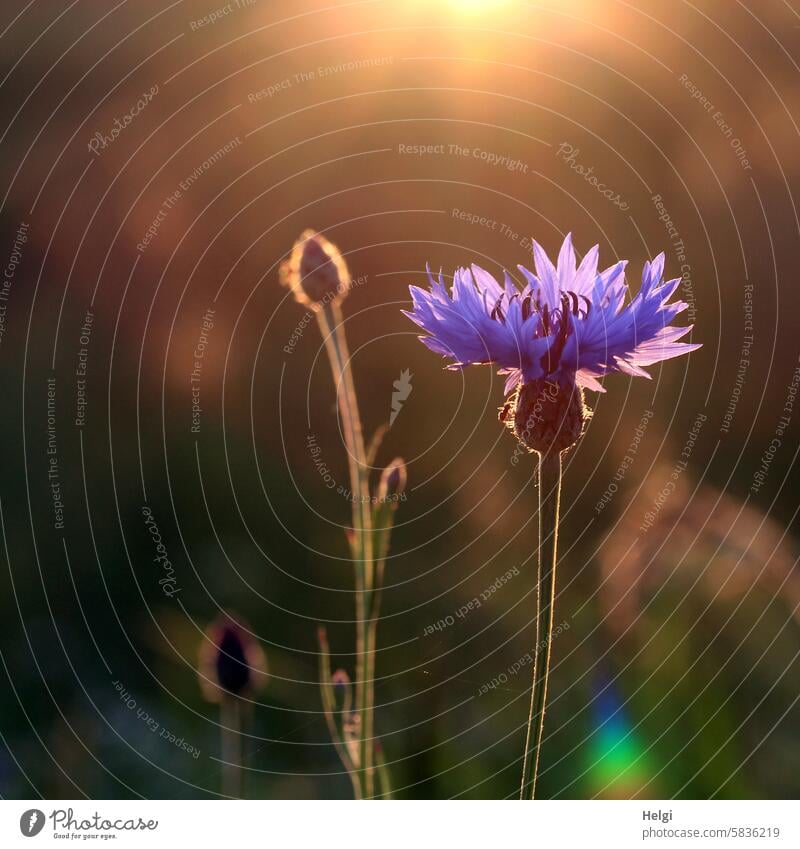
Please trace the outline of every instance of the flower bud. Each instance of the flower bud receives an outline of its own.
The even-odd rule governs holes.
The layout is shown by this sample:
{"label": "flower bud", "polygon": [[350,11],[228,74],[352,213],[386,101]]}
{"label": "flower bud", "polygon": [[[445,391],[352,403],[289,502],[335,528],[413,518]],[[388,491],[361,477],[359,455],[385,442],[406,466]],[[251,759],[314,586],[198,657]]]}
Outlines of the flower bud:
{"label": "flower bud", "polygon": [[349,676],[345,669],[337,669],[331,677],[331,681],[334,686],[346,688],[350,686],[351,681]]}
{"label": "flower bud", "polygon": [[407,474],[405,462],[402,458],[395,458],[382,472],[378,488],[378,492],[377,496],[378,504],[382,504],[390,502],[396,503],[399,499],[405,488],[407,479]]}
{"label": "flower bud", "polygon": [[281,283],[291,289],[297,301],[318,310],[325,304],[341,299],[346,295],[351,283],[350,274],[346,263],[337,247],[323,236],[312,230],[305,230],[295,243],[291,255],[280,267],[280,277]]}
{"label": "flower bud", "polygon": [[228,694],[240,696],[255,691],[264,685],[266,674],[266,661],[264,653],[244,622],[224,614],[209,625],[205,632],[205,639],[200,648],[198,673],[202,690],[207,701],[219,702]]}
{"label": "flower bud", "polygon": [[582,389],[572,381],[556,382],[541,378],[518,385],[501,410],[499,418],[529,450],[543,453],[564,451],[574,445],[582,435],[590,414],[584,402]]}
{"label": "flower bud", "polygon": [[345,715],[349,714],[352,708],[353,694],[351,681],[347,672],[343,669],[337,669],[331,677],[331,683],[339,712]]}

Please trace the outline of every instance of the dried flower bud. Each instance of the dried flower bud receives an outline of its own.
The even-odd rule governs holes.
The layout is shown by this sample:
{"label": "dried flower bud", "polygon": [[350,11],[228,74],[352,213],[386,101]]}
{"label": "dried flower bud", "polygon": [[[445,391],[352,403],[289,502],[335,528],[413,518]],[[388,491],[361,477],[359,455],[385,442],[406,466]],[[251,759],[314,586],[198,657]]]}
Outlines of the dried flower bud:
{"label": "dried flower bud", "polygon": [[404,490],[406,485],[407,477],[406,465],[402,458],[395,458],[383,471],[379,482],[377,499],[379,504],[391,502],[396,504]]}
{"label": "dried flower bud", "polygon": [[218,702],[227,694],[243,695],[261,688],[265,682],[266,672],[266,659],[261,647],[253,638],[243,620],[225,614],[211,623],[205,632],[205,638],[200,648],[198,673],[202,690],[207,701]]}
{"label": "dried flower bud", "polygon": [[574,445],[582,435],[590,413],[584,402],[582,389],[573,382],[555,382],[544,379],[537,379],[519,385],[506,402],[500,413],[499,418],[529,450],[541,453],[564,451]]}
{"label": "dried flower bud", "polygon": [[312,230],[305,230],[295,243],[290,257],[282,265],[280,271],[281,283],[291,289],[297,301],[318,310],[322,305],[341,299],[346,295],[351,283],[350,274],[346,263],[337,247],[323,236]]}

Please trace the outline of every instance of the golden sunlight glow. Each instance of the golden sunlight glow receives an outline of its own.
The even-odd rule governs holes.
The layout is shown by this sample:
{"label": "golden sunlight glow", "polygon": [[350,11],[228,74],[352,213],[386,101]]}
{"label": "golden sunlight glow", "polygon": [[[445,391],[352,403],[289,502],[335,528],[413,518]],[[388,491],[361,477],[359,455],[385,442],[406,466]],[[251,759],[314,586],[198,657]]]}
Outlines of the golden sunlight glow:
{"label": "golden sunlight glow", "polygon": [[456,11],[468,14],[474,14],[496,10],[508,4],[508,0],[447,0],[448,6]]}

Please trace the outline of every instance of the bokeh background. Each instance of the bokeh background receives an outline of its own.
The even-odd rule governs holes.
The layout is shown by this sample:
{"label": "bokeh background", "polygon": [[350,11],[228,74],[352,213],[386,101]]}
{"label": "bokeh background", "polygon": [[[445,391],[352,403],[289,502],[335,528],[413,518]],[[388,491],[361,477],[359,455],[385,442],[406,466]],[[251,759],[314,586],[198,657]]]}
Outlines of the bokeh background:
{"label": "bokeh background", "polygon": [[[800,794],[798,491],[798,158],[800,8],[791,0],[489,2],[485,0],[174,2],[5,0],[0,15],[2,195],[0,380],[2,384],[0,794],[5,797],[214,797],[220,793],[218,712],[201,697],[195,666],[204,628],[224,609],[244,615],[269,659],[270,682],[254,699],[246,736],[249,797],[347,798],[351,790],[327,735],[317,684],[316,626],[326,624],[336,665],[353,671],[353,581],[343,529],[349,520],[347,469],[330,373],[315,321],[279,286],[277,270],[301,230],[315,227],[340,246],[358,283],[343,306],[365,426],[370,433],[389,419],[395,382],[408,369],[412,387],[380,449],[378,467],[400,454],[408,462],[409,488],[398,511],[379,630],[377,728],[399,798],[499,798],[517,793],[531,669],[508,672],[531,648],[536,517],[532,462],[513,463],[514,441],[495,420],[504,386],[487,368],[445,372],[400,312],[426,269],[478,262],[495,273],[529,261],[531,236],[553,253],[570,230],[581,254],[598,242],[606,265],[626,257],[634,290],[643,261],[665,250],[668,277],[680,276],[700,352],[652,369],[653,381],[615,376],[590,401],[595,417],[566,470],[554,664],[539,795],[549,798],[785,798]],[[158,527],[172,566],[157,562],[144,507]],[[510,571],[512,576],[466,617],[455,612]]]}

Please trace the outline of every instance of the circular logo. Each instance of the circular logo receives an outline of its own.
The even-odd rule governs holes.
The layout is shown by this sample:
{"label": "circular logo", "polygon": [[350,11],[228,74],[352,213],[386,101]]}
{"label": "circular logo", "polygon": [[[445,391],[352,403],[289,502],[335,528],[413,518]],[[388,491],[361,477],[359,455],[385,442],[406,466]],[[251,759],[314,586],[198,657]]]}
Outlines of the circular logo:
{"label": "circular logo", "polygon": [[45,815],[41,810],[35,809],[31,809],[24,812],[20,818],[20,829],[23,835],[30,837],[38,835],[43,828],[45,823]]}

